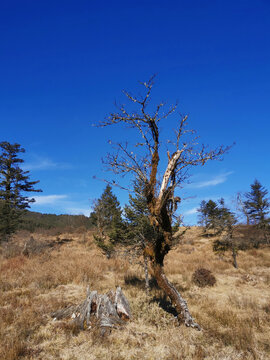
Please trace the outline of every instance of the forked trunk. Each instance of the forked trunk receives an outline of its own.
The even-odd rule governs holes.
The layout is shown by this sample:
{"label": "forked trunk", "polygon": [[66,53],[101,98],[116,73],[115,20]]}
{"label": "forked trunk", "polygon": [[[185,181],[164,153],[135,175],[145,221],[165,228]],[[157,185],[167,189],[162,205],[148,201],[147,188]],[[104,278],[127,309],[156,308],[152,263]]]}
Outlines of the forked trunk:
{"label": "forked trunk", "polygon": [[[148,244],[145,249],[145,254],[150,258],[153,274],[159,286],[170,299],[176,310],[178,315],[177,316],[179,324],[183,323],[188,327],[196,328],[197,330],[201,330],[200,326],[195,322],[190,313],[186,302],[179,292],[167,278],[164,272],[164,258],[171,248],[172,238],[171,218],[168,214],[166,203],[160,200],[157,202],[153,201],[154,215],[150,214],[150,222],[156,232],[156,236],[155,240],[152,244]],[[151,206],[148,207],[151,213]]]}
{"label": "forked trunk", "polygon": [[174,286],[174,285],[169,282],[163,270],[163,263],[165,255],[169,252],[172,242],[172,215],[176,209],[177,203],[181,200],[174,197],[175,181],[175,170],[179,159],[182,153],[182,150],[177,150],[169,159],[166,171],[165,171],[158,196],[157,197],[155,191],[157,180],[157,170],[159,162],[158,147],[158,136],[155,142],[155,151],[152,156],[152,165],[150,181],[145,190],[148,207],[150,215],[149,216],[150,223],[155,230],[156,234],[155,242],[145,248],[145,252],[149,257],[154,276],[159,286],[170,299],[178,314],[177,318],[180,324],[183,323],[188,327],[192,327],[201,330],[200,326],[195,322],[190,313],[186,302]]}
{"label": "forked trunk", "polygon": [[188,308],[187,303],[183,298],[179,292],[172,283],[170,283],[165,274],[161,265],[152,262],[152,267],[155,278],[159,286],[165,293],[170,299],[176,310],[178,314],[178,320],[180,324],[183,323],[188,327],[196,328],[197,330],[201,330],[200,326],[196,323],[190,313]]}

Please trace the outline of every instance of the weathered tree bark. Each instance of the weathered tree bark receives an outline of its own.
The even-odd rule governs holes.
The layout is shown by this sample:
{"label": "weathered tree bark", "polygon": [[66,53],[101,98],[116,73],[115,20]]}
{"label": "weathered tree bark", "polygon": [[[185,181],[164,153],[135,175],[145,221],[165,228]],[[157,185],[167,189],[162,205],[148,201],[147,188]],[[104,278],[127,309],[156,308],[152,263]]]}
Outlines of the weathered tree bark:
{"label": "weathered tree bark", "polygon": [[65,318],[69,318],[82,329],[91,328],[91,323],[90,318],[93,314],[98,321],[103,333],[106,328],[115,328],[125,324],[125,322],[131,318],[131,313],[129,304],[120,287],[117,287],[116,291],[111,291],[104,295],[98,294],[97,291],[90,291],[88,287],[86,299],[82,303],[77,306],[71,306],[67,308],[58,310],[52,313],[51,316],[57,320]]}
{"label": "weathered tree bark", "polygon": [[188,327],[196,328],[197,330],[201,330],[200,326],[196,323],[190,313],[186,302],[183,298],[179,292],[174,286],[167,278],[161,266],[156,264],[153,264],[154,275],[160,288],[164,291],[166,295],[168,295],[178,314],[177,318],[178,318],[179,323],[184,323]]}
{"label": "weathered tree bark", "polygon": [[[174,286],[169,281],[164,273],[163,264],[164,258],[171,248],[172,240],[172,215],[175,209],[175,204],[170,204],[170,199],[173,201],[179,201],[180,199],[175,200],[174,193],[175,184],[174,183],[174,174],[176,165],[181,155],[182,151],[178,150],[170,157],[168,154],[168,163],[167,168],[164,174],[163,179],[158,196],[155,195],[156,181],[156,177],[159,160],[158,152],[158,148],[156,148],[152,157],[152,165],[150,178],[150,182],[145,190],[150,214],[149,216],[151,225],[156,229],[156,238],[154,242],[146,246],[145,253],[150,257],[153,274],[159,286],[170,299],[178,314],[177,319],[178,317],[179,324],[184,323],[187,327],[191,327],[201,331],[200,326],[196,323],[190,313],[186,302]],[[170,180],[172,185],[168,187]]]}
{"label": "weathered tree bark", "polygon": [[145,251],[149,255],[151,262],[151,268],[154,276],[159,286],[170,299],[176,310],[179,316],[177,316],[179,324],[183,324],[184,323],[187,327],[191,327],[196,329],[201,330],[200,326],[196,323],[190,313],[188,308],[187,303],[183,298],[179,292],[171,282],[167,278],[164,272],[163,260],[170,248],[167,237],[167,241],[163,240],[157,241],[155,245],[155,249],[153,249],[153,246],[148,246]]}

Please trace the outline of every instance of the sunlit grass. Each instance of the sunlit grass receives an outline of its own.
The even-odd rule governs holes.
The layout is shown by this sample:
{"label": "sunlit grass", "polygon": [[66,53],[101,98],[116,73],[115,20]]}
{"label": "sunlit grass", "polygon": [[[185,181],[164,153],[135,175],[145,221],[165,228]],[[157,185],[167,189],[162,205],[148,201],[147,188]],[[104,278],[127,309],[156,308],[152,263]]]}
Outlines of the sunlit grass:
{"label": "sunlit grass", "polygon": [[[144,291],[143,270],[136,262],[131,263],[125,258],[107,259],[93,243],[91,234],[62,234],[75,240],[56,248],[49,248],[39,254],[27,257],[20,254],[18,249],[8,257],[3,253],[0,258],[0,359],[6,360],[25,359],[113,359],[117,360],[126,359],[266,359],[270,357],[269,337],[270,303],[269,277],[270,254],[269,248],[264,248],[242,252],[238,255],[239,270],[233,268],[230,253],[221,258],[212,252],[211,239],[200,238],[200,229],[192,229],[178,246],[168,254],[165,264],[165,270],[169,278],[182,293],[188,303],[192,314],[204,330],[200,332],[177,325],[171,305],[153,281],[149,297]],[[80,332],[67,321],[53,321],[49,314],[53,311],[83,301],[88,283],[93,290],[105,292],[120,284],[130,302],[133,318],[123,330],[113,330],[110,335],[103,337],[95,326],[90,330]],[[192,273],[199,267],[207,268],[215,275],[217,282],[213,287],[199,288],[192,283]],[[49,241],[56,239],[55,235],[44,234],[33,234],[38,240]],[[23,244],[28,234],[24,233],[16,239],[18,248]]]}

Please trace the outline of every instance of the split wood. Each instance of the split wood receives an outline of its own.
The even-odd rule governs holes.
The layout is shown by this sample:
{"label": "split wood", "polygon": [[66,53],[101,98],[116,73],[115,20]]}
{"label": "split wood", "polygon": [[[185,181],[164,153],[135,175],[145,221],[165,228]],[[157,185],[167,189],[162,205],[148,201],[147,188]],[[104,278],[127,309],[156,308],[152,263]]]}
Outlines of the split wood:
{"label": "split wood", "polygon": [[70,318],[81,329],[91,329],[92,318],[95,322],[97,321],[103,332],[107,329],[118,328],[125,324],[131,317],[131,313],[129,303],[122,291],[121,287],[117,287],[116,291],[109,291],[106,295],[99,294],[95,291],[90,291],[88,286],[86,300],[78,306],[72,306],[53,312],[51,315],[56,321],[65,318]]}

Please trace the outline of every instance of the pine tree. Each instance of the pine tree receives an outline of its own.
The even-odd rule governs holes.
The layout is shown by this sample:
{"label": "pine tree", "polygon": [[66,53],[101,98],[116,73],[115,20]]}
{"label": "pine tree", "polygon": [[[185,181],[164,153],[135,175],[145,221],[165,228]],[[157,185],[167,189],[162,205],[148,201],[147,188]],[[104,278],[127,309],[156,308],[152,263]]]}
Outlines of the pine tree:
{"label": "pine tree", "polygon": [[210,229],[214,229],[216,227],[216,223],[218,216],[218,208],[216,202],[210,199],[207,203],[204,199],[200,204],[200,208],[196,210],[199,212],[199,224],[203,226],[205,231]]}
{"label": "pine tree", "polygon": [[228,250],[232,250],[233,264],[236,269],[238,266],[236,256],[237,258],[237,250],[238,250],[236,242],[233,236],[234,225],[236,224],[237,220],[234,213],[229,210],[225,205],[224,199],[220,198],[217,203],[212,200],[207,201],[202,201],[198,210],[199,214],[199,222],[204,228],[205,232],[208,230],[215,230],[214,234],[215,236],[219,235],[219,238],[213,242],[213,248],[214,252],[218,253],[222,253]]}
{"label": "pine tree", "polygon": [[153,226],[151,226],[149,218],[149,211],[147,205],[147,200],[145,196],[144,186],[144,182],[138,178],[134,182],[134,189],[135,196],[129,195],[129,204],[125,206],[124,211],[124,215],[127,221],[127,234],[126,232],[127,243],[133,246],[138,253],[138,255],[143,255],[144,259],[145,283],[146,292],[148,293],[150,287],[149,283],[148,270],[148,258],[144,251],[147,243],[154,242],[156,234],[155,235]]}
{"label": "pine tree", "polygon": [[270,217],[269,219],[270,205],[269,198],[267,198],[268,191],[263,187],[259,181],[255,179],[254,183],[251,186],[251,190],[245,194],[246,201],[244,203],[245,210],[251,220],[250,223],[255,226],[256,233],[253,240],[254,246],[258,247],[260,243],[265,243],[270,244]]}
{"label": "pine tree", "polygon": [[217,253],[221,253],[230,250],[232,251],[233,263],[234,268],[238,268],[237,260],[238,248],[236,241],[233,235],[234,230],[234,226],[237,222],[237,220],[234,213],[232,212],[226,207],[223,199],[219,199],[219,218],[220,230],[219,234],[221,234],[221,238],[214,241],[213,246],[213,250]]}
{"label": "pine tree", "polygon": [[147,237],[149,242],[153,236],[152,231],[153,233],[153,228],[150,224],[149,217],[149,211],[147,205],[147,201],[144,195],[143,185],[144,186],[143,182],[138,179],[134,181],[134,189],[135,196],[129,195],[129,204],[125,206],[124,210],[124,214],[128,224],[129,232],[128,236],[136,243],[138,243],[140,247],[144,247],[142,243],[143,242],[142,238],[146,239]]}
{"label": "pine tree", "polygon": [[263,187],[259,181],[255,179],[254,183],[251,186],[251,190],[245,194],[246,200],[244,204],[248,214],[252,220],[253,224],[258,225],[264,227],[269,224],[270,218],[269,220],[268,216],[270,209],[270,203],[267,197],[268,191]]}
{"label": "pine tree", "polygon": [[23,171],[19,166],[25,161],[18,157],[19,153],[24,153],[25,151],[18,143],[12,144],[5,142],[1,142],[0,145],[1,152],[0,159],[0,230],[1,238],[7,240],[11,234],[17,230],[20,223],[20,219],[25,209],[30,207],[30,204],[36,200],[25,195],[28,192],[38,192],[42,191],[34,188],[34,186],[40,181],[29,181],[29,171]]}
{"label": "pine tree", "polygon": [[[204,231],[206,232],[210,230],[214,230],[214,235],[221,233],[225,225],[224,223],[225,219],[224,215],[225,215],[224,203],[223,199],[219,199],[218,203],[210,199],[208,202],[204,201],[201,202],[200,207],[197,211],[199,212],[199,224],[203,226],[204,227]],[[210,235],[210,233],[207,234]]]}
{"label": "pine tree", "polygon": [[110,257],[116,244],[123,241],[124,237],[125,230],[125,226],[122,217],[122,212],[119,201],[116,196],[112,193],[112,189],[110,185],[107,185],[99,200],[98,199],[94,207],[94,212],[90,215],[97,220],[96,221],[98,233],[95,237],[96,244],[102,249],[108,258]]}

